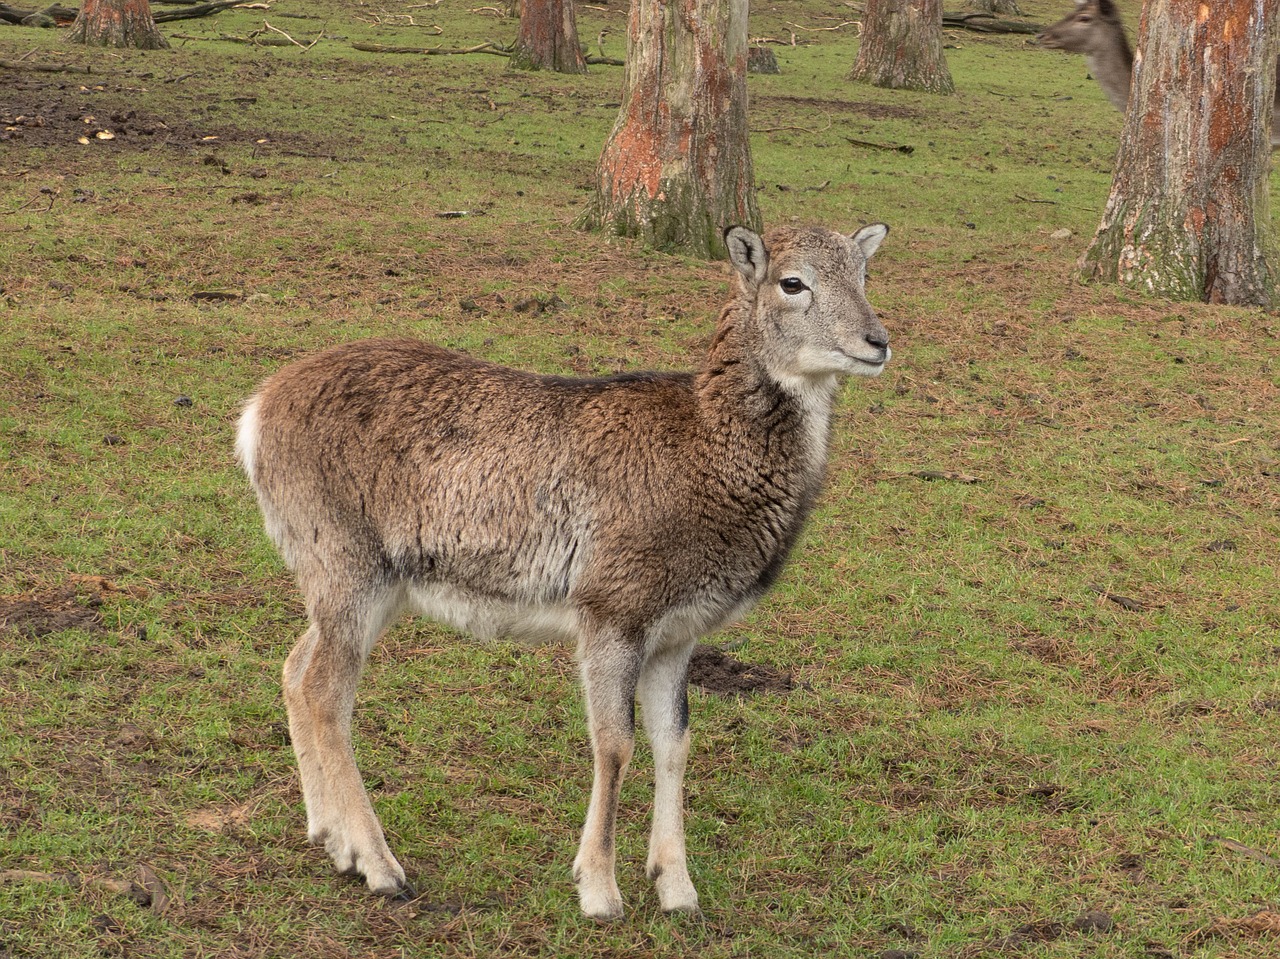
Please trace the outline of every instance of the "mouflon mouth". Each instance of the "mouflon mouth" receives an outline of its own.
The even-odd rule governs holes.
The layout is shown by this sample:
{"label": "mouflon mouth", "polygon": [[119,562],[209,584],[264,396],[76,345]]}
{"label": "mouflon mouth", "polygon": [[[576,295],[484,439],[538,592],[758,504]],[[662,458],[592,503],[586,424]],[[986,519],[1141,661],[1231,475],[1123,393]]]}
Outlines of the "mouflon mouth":
{"label": "mouflon mouth", "polygon": [[854,365],[856,372],[871,374],[880,372],[891,357],[891,350],[887,347],[871,358],[854,355],[843,350],[836,350],[839,354]]}

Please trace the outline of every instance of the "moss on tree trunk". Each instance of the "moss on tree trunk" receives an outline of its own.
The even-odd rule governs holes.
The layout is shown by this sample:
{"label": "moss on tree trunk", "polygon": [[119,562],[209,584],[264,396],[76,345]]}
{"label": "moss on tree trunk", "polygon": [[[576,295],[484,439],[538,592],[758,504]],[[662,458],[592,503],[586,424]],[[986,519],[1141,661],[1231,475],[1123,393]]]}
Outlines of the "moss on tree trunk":
{"label": "moss on tree trunk", "polygon": [[760,228],[747,126],[747,0],[632,0],[623,101],[617,122],[601,153],[594,199],[580,222],[588,228],[603,229],[639,239],[655,248],[707,257],[724,256],[722,233],[731,224]]}
{"label": "moss on tree trunk", "polygon": [[862,36],[850,79],[886,88],[919,90],[943,94],[954,93],[954,85],[942,50],[942,0],[867,0],[862,21]]}
{"label": "moss on tree trunk", "polygon": [[1078,264],[1085,279],[1112,281],[1176,299],[1269,306],[1276,302],[1268,196],[1271,117],[1275,78],[1277,18],[1280,0],[1216,0],[1212,5],[1195,0],[1149,0],[1141,20],[1130,103],[1121,137],[1111,191],[1098,231]]}

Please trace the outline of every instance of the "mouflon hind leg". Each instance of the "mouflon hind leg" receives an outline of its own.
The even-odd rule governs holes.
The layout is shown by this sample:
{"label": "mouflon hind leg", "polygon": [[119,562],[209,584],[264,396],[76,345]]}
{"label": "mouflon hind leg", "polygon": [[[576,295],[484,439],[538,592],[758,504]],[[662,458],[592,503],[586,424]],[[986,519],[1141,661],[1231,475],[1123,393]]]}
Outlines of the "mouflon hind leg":
{"label": "mouflon hind leg", "polygon": [[379,615],[371,602],[321,603],[312,604],[312,625],[291,652],[284,669],[284,691],[292,741],[298,760],[308,819],[308,837],[313,844],[323,844],[340,872],[362,874],[372,892],[396,896],[405,889],[405,873],[388,847],[356,765],[350,734],[356,688],[366,656],[385,626],[385,615]]}

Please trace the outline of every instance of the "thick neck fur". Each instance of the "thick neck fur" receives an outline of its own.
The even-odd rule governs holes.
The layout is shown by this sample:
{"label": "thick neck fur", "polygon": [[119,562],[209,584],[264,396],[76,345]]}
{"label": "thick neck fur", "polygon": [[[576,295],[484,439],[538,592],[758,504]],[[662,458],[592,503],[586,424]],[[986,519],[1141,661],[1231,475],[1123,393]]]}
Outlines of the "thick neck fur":
{"label": "thick neck fur", "polygon": [[802,468],[805,478],[804,485],[816,491],[825,470],[829,425],[838,382],[835,376],[811,383],[780,383],[765,366],[759,346],[755,303],[743,281],[736,279],[736,296],[722,311],[702,369],[696,374],[694,385],[698,408],[704,422],[740,440],[752,436],[767,446],[769,457],[778,459],[787,469]]}

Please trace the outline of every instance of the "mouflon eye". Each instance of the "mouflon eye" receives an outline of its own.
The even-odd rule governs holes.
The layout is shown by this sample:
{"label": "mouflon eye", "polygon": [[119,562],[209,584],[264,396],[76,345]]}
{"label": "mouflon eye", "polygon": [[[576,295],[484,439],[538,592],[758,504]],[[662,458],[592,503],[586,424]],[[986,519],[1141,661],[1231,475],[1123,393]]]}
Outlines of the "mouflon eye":
{"label": "mouflon eye", "polygon": [[780,285],[783,291],[790,295],[796,295],[808,289],[802,280],[796,277],[786,277],[781,280]]}

